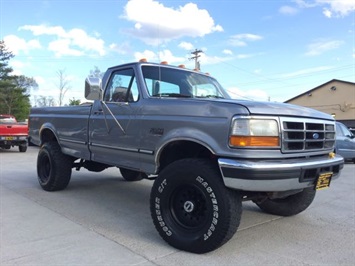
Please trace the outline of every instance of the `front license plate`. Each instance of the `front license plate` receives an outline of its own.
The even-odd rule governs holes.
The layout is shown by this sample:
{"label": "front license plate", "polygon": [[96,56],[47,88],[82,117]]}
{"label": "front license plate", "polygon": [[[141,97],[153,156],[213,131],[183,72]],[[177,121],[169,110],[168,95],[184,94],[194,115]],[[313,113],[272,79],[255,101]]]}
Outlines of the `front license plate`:
{"label": "front license plate", "polygon": [[5,140],[14,140],[14,137],[5,137]]}
{"label": "front license plate", "polygon": [[327,172],[319,175],[316,185],[316,190],[320,190],[328,188],[330,186],[331,178],[333,174],[333,172]]}

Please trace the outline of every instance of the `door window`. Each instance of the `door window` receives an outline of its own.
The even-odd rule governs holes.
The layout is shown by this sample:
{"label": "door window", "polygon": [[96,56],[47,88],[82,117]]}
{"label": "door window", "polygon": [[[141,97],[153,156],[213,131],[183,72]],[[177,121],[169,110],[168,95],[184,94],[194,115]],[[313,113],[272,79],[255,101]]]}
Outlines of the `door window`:
{"label": "door window", "polygon": [[139,93],[137,84],[133,69],[126,69],[120,70],[114,72],[111,77],[108,85],[106,89],[104,97],[104,101],[111,102],[136,102],[139,98]]}

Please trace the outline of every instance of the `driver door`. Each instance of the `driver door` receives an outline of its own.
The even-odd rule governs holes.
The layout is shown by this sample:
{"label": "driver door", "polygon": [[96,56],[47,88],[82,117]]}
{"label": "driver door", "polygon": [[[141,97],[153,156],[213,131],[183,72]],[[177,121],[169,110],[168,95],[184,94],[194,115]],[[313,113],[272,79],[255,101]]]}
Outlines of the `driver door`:
{"label": "driver door", "polygon": [[91,156],[92,160],[112,165],[134,169],[139,169],[139,144],[140,123],[135,119],[140,108],[139,97],[139,92],[133,68],[127,68],[114,71],[109,79],[108,84],[104,93],[103,102],[97,101],[94,102],[91,118],[89,123],[90,129],[89,144],[91,152]]}

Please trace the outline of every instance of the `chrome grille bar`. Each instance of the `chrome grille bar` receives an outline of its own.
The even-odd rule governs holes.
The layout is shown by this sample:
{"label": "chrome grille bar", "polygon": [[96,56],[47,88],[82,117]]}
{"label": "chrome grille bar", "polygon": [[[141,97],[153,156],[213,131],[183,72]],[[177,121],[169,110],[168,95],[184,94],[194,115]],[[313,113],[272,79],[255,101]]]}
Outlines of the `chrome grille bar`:
{"label": "chrome grille bar", "polygon": [[326,120],[307,119],[300,121],[300,118],[282,117],[280,119],[281,123],[282,137],[282,152],[287,153],[310,151],[316,151],[329,150],[333,148],[335,143],[335,122]]}

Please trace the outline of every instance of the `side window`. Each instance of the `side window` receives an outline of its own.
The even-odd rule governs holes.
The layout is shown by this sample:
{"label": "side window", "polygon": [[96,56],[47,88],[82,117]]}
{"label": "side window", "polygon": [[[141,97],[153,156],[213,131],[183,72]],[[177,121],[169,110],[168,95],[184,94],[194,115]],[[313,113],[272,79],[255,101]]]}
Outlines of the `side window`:
{"label": "side window", "polygon": [[133,69],[126,69],[122,70],[119,70],[113,73],[111,77],[107,87],[105,91],[104,101],[111,102],[130,102],[137,101],[139,97],[139,93],[135,78]]}

